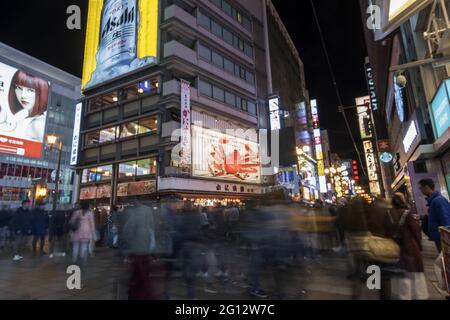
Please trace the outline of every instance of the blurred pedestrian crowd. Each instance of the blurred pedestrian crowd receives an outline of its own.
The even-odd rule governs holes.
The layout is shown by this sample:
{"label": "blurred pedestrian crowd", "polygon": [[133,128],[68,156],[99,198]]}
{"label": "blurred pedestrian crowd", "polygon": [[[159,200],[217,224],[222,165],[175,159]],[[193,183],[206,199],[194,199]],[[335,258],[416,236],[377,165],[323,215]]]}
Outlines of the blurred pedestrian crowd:
{"label": "blurred pedestrian crowd", "polygon": [[[172,298],[174,293],[171,284],[175,274],[181,273],[188,299],[197,299],[199,290],[215,295],[220,289],[217,283],[231,283],[239,286],[255,298],[286,299],[286,291],[295,273],[303,272],[310,261],[320,258],[320,253],[327,250],[348,260],[348,277],[353,283],[353,299],[361,298],[361,287],[367,280],[367,267],[375,265],[382,270],[380,299],[420,300],[429,298],[422,253],[422,233],[426,234],[436,245],[437,255],[441,252],[439,226],[450,226],[450,204],[436,189],[432,180],[422,180],[419,185],[430,206],[427,213],[416,213],[404,194],[397,193],[390,199],[377,198],[371,205],[361,198],[344,198],[332,203],[317,201],[312,208],[283,199],[270,198],[223,205],[219,203],[209,206],[200,206],[173,196],[154,201],[131,200],[120,206],[114,206],[108,211],[104,208],[91,208],[88,202],[82,202],[74,209],[67,211],[45,212],[45,203],[38,203],[31,209],[29,201],[23,201],[22,206],[13,212],[3,208],[0,212],[0,250],[11,254],[14,261],[18,263],[24,258],[25,247],[30,244],[32,255],[47,255],[51,259],[71,253],[72,262],[84,266],[94,254],[96,245],[115,249],[123,268],[116,280],[115,295],[117,299],[143,300]],[[273,286],[267,287],[269,277]]]}

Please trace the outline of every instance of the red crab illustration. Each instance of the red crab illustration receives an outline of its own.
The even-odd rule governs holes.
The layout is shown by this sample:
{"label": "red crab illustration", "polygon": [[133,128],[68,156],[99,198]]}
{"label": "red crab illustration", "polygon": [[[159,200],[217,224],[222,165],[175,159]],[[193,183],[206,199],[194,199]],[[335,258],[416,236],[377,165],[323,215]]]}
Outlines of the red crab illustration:
{"label": "red crab illustration", "polygon": [[256,174],[260,165],[258,154],[253,151],[248,143],[244,145],[245,150],[245,154],[241,155],[239,151],[235,149],[227,154],[226,147],[231,142],[227,138],[219,139],[219,144],[216,146],[212,146],[212,150],[210,156],[209,171],[214,177],[218,177],[226,175],[233,175],[241,180],[245,180],[252,174]]}

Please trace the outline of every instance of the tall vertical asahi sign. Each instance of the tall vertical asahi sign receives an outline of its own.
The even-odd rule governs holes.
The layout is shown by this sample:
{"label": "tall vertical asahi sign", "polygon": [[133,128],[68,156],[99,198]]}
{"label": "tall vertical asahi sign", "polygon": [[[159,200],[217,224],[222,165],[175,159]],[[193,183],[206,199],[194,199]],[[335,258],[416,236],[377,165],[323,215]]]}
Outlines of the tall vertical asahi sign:
{"label": "tall vertical asahi sign", "polygon": [[190,82],[183,80],[181,80],[181,150],[180,165],[183,167],[187,167],[191,165],[191,112],[190,89]]}

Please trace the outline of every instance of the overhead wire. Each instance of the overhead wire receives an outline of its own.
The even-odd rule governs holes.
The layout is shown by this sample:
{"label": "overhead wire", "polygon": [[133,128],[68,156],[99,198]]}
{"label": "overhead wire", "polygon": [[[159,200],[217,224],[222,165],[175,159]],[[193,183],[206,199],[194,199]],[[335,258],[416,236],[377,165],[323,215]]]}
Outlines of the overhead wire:
{"label": "overhead wire", "polygon": [[364,175],[367,176],[360,151],[357,146],[356,141],[354,137],[347,117],[345,113],[345,110],[341,110],[342,107],[344,107],[343,103],[333,68],[326,44],[323,33],[317,13],[313,0],[310,0],[314,16],[319,33],[322,46],[325,55],[335,91],[338,100],[339,106],[338,106],[340,113],[342,113],[347,129],[352,141],[355,150],[358,156]]}

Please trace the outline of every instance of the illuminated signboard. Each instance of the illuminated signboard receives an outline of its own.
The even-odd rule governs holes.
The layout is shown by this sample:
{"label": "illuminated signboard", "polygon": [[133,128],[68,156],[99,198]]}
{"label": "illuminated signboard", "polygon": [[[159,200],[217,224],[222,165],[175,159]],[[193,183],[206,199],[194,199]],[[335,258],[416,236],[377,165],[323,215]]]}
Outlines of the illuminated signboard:
{"label": "illuminated signboard", "polygon": [[446,79],[443,83],[438,90],[431,104],[431,109],[432,117],[434,120],[434,126],[435,130],[436,138],[440,138],[447,130],[450,126],[450,79]]}
{"label": "illuminated signboard", "polygon": [[370,104],[370,99],[369,95],[364,97],[360,97],[355,99],[356,104],[357,108],[357,112],[359,125],[361,138],[364,140],[365,139],[371,139],[372,137],[372,121],[371,116],[369,112]]}
{"label": "illuminated signboard", "polygon": [[320,176],[319,179],[320,192],[323,193],[327,193],[328,191],[326,180],[326,177],[324,176]]}
{"label": "illuminated signboard", "polygon": [[321,138],[321,134],[318,109],[317,100],[314,99],[310,101],[311,106],[313,122],[314,134],[314,139],[316,155],[317,164],[319,180],[319,187],[321,193],[325,193],[328,191],[326,187],[325,170],[323,151]]}
{"label": "illuminated signboard", "polygon": [[369,94],[370,92],[370,103],[373,111],[377,111],[378,109],[378,102],[377,98],[376,91],[374,76],[372,67],[370,63],[368,63],[365,65]]}
{"label": "illuminated signboard", "polygon": [[261,179],[261,166],[259,154],[259,147],[257,142],[243,137],[236,137],[212,130],[202,128],[194,125],[192,128],[192,135],[193,176],[203,178],[260,183]]}
{"label": "illuminated signboard", "polygon": [[0,153],[36,158],[41,158],[45,133],[47,112],[50,88],[50,83],[47,81],[2,63],[0,63]]}
{"label": "illuminated signboard", "polygon": [[417,0],[390,0],[389,7],[389,19],[390,21],[397,17],[409,7],[414,4]]}
{"label": "illuminated signboard", "polygon": [[281,128],[280,110],[279,101],[280,101],[279,97],[274,97],[269,99],[269,104],[270,118],[271,128],[273,131],[282,129]]}
{"label": "illuminated signboard", "polygon": [[408,153],[411,147],[418,136],[418,133],[415,121],[412,121],[411,125],[409,127],[405,136],[403,140],[403,142],[405,153]]}
{"label": "illuminated signboard", "polygon": [[370,187],[371,193],[376,194],[380,194],[380,188],[377,170],[377,159],[376,159],[373,147],[373,143],[369,140],[363,142],[365,157],[366,155],[366,162],[368,173],[368,178],[370,182]]}
{"label": "illuminated signboard", "polygon": [[190,87],[190,83],[186,81],[182,80],[181,83],[181,157],[180,166],[189,166],[191,163],[191,108]]}
{"label": "illuminated signboard", "polygon": [[80,131],[82,112],[82,104],[80,103],[76,105],[75,115],[74,128],[72,142],[71,154],[70,165],[75,165],[77,164],[78,156],[78,149],[80,137]]}
{"label": "illuminated signboard", "polygon": [[159,0],[90,0],[87,24],[87,28],[82,85],[82,89],[90,88],[150,65],[156,63],[158,42],[158,20]]}

